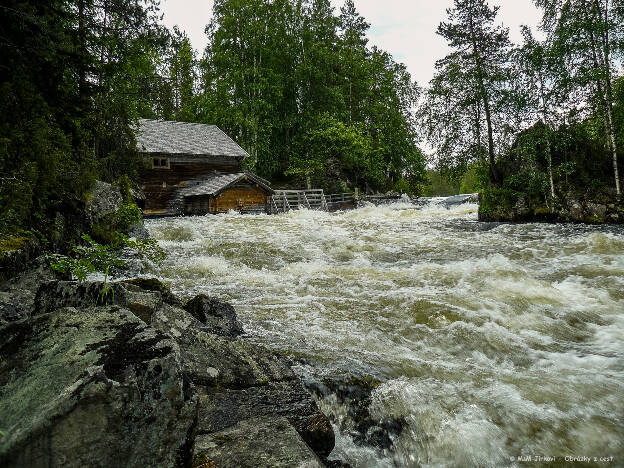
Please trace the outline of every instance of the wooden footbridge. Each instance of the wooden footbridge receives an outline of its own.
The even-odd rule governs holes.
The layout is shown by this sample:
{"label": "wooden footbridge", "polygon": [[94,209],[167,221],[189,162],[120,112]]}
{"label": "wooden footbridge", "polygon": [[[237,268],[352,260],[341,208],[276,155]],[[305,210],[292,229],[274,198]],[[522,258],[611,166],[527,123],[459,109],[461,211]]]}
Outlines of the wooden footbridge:
{"label": "wooden footbridge", "polygon": [[325,195],[323,189],[317,189],[313,190],[276,190],[270,199],[270,213],[274,214],[287,212],[292,210],[305,209],[324,211],[336,211],[354,207],[356,199],[354,193],[345,193]]}
{"label": "wooden footbridge", "polygon": [[342,193],[325,195],[323,189],[314,189],[310,190],[275,190],[273,195],[268,200],[268,208],[264,205],[252,206],[245,206],[240,212],[267,212],[271,214],[285,213],[294,210],[305,209],[323,211],[335,211],[354,208],[356,204],[357,199],[354,193]]}

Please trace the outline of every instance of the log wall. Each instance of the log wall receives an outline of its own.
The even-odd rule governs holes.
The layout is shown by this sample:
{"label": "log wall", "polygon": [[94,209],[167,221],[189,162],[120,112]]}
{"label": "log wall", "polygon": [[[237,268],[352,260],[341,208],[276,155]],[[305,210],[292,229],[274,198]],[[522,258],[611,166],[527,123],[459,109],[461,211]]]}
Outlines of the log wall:
{"label": "log wall", "polygon": [[[146,196],[144,214],[164,214],[170,201],[184,182],[217,172],[233,173],[242,171],[240,159],[233,158],[171,157],[167,155],[148,155],[146,159],[146,166],[139,171],[140,185]],[[158,157],[170,158],[170,168],[151,168],[151,160]]]}

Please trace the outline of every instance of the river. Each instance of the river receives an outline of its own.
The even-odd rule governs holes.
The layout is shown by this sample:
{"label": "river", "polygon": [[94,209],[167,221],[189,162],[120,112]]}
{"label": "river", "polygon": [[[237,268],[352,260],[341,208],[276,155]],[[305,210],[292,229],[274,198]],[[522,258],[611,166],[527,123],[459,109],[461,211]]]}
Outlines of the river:
{"label": "river", "polygon": [[172,285],[175,292],[186,298],[202,292],[232,302],[250,340],[296,358],[298,372],[313,382],[369,377],[375,382],[368,409],[372,419],[400,421],[400,430],[390,433],[392,444],[382,448],[357,441],[345,402],[329,395],[319,397],[319,404],[334,422],[338,444],[332,455],[357,466],[523,466],[527,457],[607,457],[616,457],[605,466],[624,466],[624,228],[610,226],[478,223],[475,203],[445,207],[439,199],[422,206],[402,203],[335,213],[302,210],[279,215],[226,215],[149,220],[145,225],[169,255],[156,274]]}

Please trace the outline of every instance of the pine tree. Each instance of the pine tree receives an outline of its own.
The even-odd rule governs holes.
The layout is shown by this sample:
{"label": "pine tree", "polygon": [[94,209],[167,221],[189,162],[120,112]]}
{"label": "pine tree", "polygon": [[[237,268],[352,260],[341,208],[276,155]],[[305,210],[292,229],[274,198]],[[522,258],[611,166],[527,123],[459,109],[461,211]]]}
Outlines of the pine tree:
{"label": "pine tree", "polygon": [[477,100],[484,113],[487,133],[487,145],[490,177],[495,183],[498,179],[495,169],[496,150],[495,145],[495,132],[502,131],[502,123],[496,121],[496,111],[500,108],[505,95],[503,91],[507,80],[506,70],[510,45],[507,28],[494,24],[499,7],[490,7],[485,0],[455,0],[453,8],[447,10],[449,22],[442,22],[438,28],[438,34],[446,39],[450,47],[454,50],[452,59],[459,66],[456,78],[465,90],[472,85],[475,99],[467,99],[464,104],[474,107]]}

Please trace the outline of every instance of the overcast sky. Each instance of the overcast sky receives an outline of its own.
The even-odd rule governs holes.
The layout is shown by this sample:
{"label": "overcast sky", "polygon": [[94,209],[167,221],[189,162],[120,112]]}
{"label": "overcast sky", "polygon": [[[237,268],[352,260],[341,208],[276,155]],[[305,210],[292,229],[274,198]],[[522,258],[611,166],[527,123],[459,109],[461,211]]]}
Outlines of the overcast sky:
{"label": "overcast sky", "polygon": [[[433,76],[435,61],[445,55],[447,50],[444,40],[435,33],[439,23],[446,18],[445,10],[453,4],[452,0],[354,0],[357,10],[371,25],[369,32],[369,45],[375,45],[393,55],[396,61],[405,63],[413,78],[422,86],[426,85]],[[194,48],[202,55],[207,41],[204,30],[212,15],[212,0],[161,0],[161,10],[164,15],[164,24],[170,28],[175,24],[187,33]],[[511,41],[520,42],[520,25],[525,24],[535,28],[539,21],[539,13],[530,0],[490,0],[491,4],[500,5],[499,20],[510,28]],[[337,12],[344,0],[331,0]]]}

